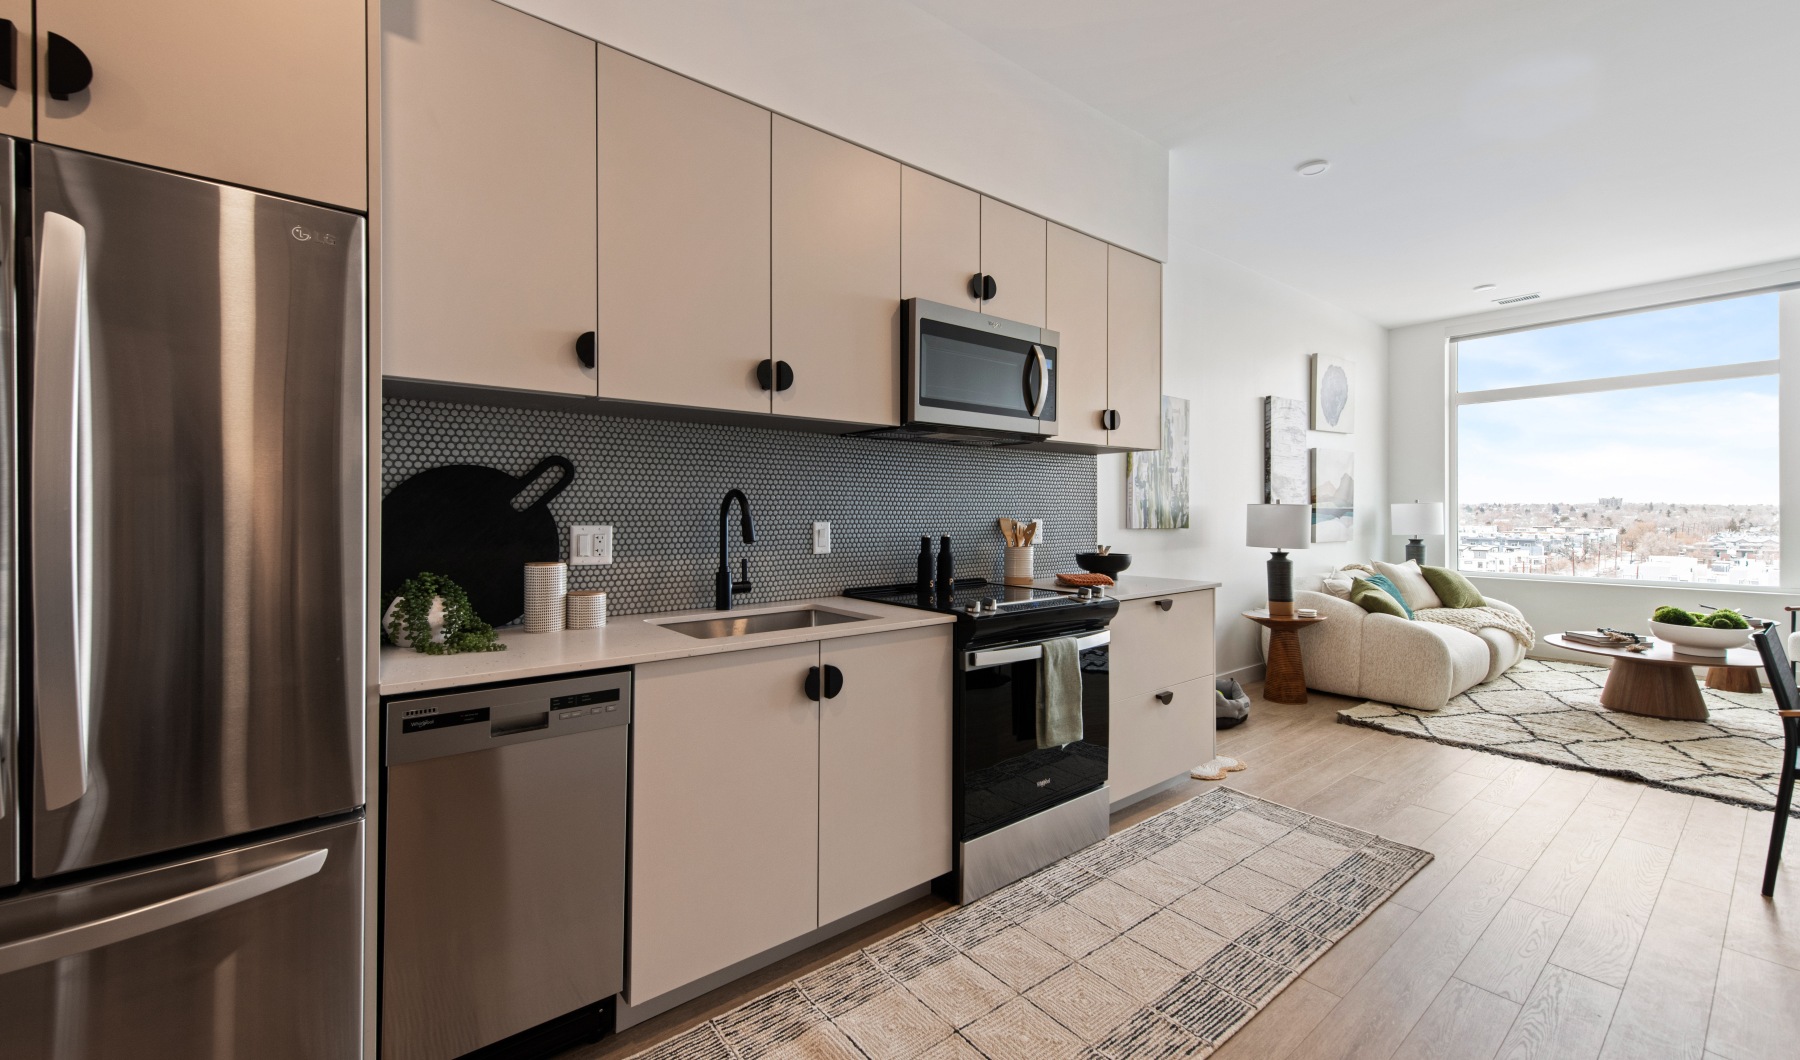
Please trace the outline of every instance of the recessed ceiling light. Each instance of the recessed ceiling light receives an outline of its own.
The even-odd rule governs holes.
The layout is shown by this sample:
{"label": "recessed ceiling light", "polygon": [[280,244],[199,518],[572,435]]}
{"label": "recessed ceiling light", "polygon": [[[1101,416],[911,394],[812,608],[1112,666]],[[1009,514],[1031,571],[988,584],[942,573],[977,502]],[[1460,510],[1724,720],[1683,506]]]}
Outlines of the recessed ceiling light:
{"label": "recessed ceiling light", "polygon": [[1478,292],[1484,292],[1496,289],[1497,285],[1492,283],[1479,284],[1473,288],[1473,291]]}
{"label": "recessed ceiling light", "polygon": [[1303,162],[1295,168],[1298,173],[1305,176],[1315,176],[1324,172],[1329,168],[1330,162],[1324,159],[1314,159]]}

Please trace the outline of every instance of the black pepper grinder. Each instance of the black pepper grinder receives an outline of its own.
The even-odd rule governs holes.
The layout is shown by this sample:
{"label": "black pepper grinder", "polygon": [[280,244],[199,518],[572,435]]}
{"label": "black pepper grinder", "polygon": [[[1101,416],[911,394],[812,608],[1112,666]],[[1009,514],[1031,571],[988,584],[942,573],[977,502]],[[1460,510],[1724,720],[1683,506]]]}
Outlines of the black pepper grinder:
{"label": "black pepper grinder", "polygon": [[937,591],[940,601],[947,601],[954,596],[954,561],[952,553],[951,539],[947,534],[941,537],[936,566],[936,575]]}
{"label": "black pepper grinder", "polygon": [[917,562],[916,590],[922,596],[928,596],[932,593],[934,578],[934,561],[932,543],[929,536],[920,536],[920,549]]}

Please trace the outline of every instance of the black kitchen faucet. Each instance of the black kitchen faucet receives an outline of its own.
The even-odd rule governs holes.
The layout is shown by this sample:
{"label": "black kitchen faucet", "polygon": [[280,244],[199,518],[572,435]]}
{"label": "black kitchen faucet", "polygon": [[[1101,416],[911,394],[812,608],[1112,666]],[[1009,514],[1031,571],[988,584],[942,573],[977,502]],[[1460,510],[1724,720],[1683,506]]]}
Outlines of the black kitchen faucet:
{"label": "black kitchen faucet", "polygon": [[733,593],[748,593],[753,587],[747,577],[747,559],[740,558],[741,567],[738,579],[733,581],[729,569],[729,554],[727,532],[727,521],[732,502],[737,501],[740,510],[742,538],[745,543],[755,543],[755,535],[747,498],[743,491],[733,488],[726,493],[721,503],[719,514],[719,565],[715,578],[715,609],[730,610],[733,604]]}

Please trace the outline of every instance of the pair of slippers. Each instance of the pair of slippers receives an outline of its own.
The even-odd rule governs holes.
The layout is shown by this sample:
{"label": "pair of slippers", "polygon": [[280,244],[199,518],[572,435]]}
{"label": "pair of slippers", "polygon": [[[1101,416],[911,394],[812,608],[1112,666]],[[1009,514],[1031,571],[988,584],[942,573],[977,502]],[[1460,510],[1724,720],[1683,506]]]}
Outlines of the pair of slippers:
{"label": "pair of slippers", "polygon": [[[1213,760],[1193,770],[1190,775],[1193,779],[1214,781],[1223,780],[1228,773],[1240,771],[1246,768],[1245,764],[1235,759],[1224,756],[1216,756]],[[1214,771],[1207,772],[1208,768]]]}

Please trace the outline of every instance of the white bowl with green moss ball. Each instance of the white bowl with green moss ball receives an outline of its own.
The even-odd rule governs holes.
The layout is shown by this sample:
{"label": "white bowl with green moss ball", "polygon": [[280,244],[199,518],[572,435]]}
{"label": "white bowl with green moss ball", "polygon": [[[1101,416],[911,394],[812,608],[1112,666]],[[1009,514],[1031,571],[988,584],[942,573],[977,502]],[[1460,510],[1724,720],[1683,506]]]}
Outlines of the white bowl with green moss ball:
{"label": "white bowl with green moss ball", "polygon": [[1746,648],[1751,644],[1751,630],[1747,628],[1720,628],[1698,625],[1680,625],[1652,620],[1648,622],[1656,640],[1668,643],[1680,654],[1711,658],[1724,658],[1731,649]]}

